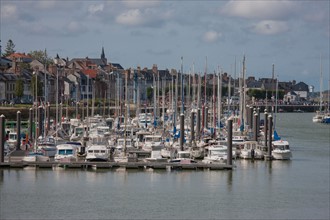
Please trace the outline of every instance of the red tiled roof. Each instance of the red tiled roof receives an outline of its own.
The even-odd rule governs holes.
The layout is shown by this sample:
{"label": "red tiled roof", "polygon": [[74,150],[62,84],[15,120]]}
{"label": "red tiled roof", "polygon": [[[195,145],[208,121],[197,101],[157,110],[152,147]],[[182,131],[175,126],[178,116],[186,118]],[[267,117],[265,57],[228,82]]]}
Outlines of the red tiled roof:
{"label": "red tiled roof", "polygon": [[89,76],[91,78],[96,78],[97,74],[97,70],[93,69],[84,69],[86,70],[81,70],[84,74]]}
{"label": "red tiled roof", "polygon": [[32,57],[31,56],[24,53],[14,53],[8,56],[6,57],[10,59],[17,58],[27,58],[32,59]]}

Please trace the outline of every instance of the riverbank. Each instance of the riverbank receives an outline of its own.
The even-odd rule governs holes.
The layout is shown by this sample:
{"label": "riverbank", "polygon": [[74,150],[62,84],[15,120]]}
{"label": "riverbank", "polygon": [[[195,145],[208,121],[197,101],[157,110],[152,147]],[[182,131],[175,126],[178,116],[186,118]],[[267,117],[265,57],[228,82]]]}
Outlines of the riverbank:
{"label": "riverbank", "polygon": [[[8,105],[6,106],[0,106],[0,115],[4,115],[8,120],[16,120],[17,111],[20,111],[21,113],[22,120],[28,120],[29,116],[29,109],[32,107],[29,105],[20,105],[14,106]],[[315,112],[319,110],[319,106],[315,105],[279,105],[277,108],[279,112]],[[105,107],[100,106],[94,108],[94,114],[102,115],[106,116],[114,114],[114,107]],[[74,106],[62,107],[62,116],[66,117],[67,114],[70,119],[76,117],[76,109]],[[78,116],[81,117],[87,114],[87,107],[79,107],[78,112]],[[56,112],[56,107],[52,105],[50,109],[51,115],[55,116]],[[130,107],[131,116],[134,116],[135,110],[135,106]],[[266,106],[258,106],[263,113]],[[89,116],[92,111],[92,107],[89,107]],[[151,107],[146,110],[151,111],[154,109]],[[267,106],[268,110],[271,111],[271,106]],[[223,108],[226,109],[226,107]]]}

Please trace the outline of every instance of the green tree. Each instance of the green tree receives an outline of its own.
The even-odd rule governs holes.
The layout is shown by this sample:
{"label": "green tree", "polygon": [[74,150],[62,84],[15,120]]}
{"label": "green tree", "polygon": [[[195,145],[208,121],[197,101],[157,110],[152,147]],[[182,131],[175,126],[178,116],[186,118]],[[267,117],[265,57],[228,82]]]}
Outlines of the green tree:
{"label": "green tree", "polygon": [[34,51],[30,51],[29,55],[34,59],[35,59],[44,64],[48,65],[53,63],[53,61],[51,57],[48,57],[46,49],[45,51],[40,50],[36,50]]}
{"label": "green tree", "polygon": [[6,46],[5,50],[5,54],[4,52],[3,56],[6,57],[14,53],[15,53],[15,49],[14,51],[15,45],[11,39],[9,39]]}
{"label": "green tree", "polygon": [[24,83],[22,79],[20,78],[16,81],[15,88],[15,96],[21,98],[23,96],[24,88]]}

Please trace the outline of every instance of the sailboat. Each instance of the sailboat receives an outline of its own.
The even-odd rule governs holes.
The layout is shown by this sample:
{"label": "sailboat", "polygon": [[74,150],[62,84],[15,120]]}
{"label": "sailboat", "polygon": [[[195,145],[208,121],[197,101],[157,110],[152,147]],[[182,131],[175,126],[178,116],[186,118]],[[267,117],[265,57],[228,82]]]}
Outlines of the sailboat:
{"label": "sailboat", "polygon": [[282,139],[278,134],[276,130],[276,116],[277,108],[278,90],[278,78],[277,76],[276,83],[276,93],[275,102],[274,121],[274,129],[272,145],[272,157],[277,160],[287,160],[291,159],[292,155],[289,145],[289,142]]}
{"label": "sailboat", "polygon": [[323,85],[323,78],[322,67],[321,56],[320,59],[320,89],[319,104],[320,106],[319,111],[316,111],[316,115],[314,117],[313,115],[312,121],[316,123],[320,123],[323,122],[324,114],[322,111],[323,93],[322,95]]}

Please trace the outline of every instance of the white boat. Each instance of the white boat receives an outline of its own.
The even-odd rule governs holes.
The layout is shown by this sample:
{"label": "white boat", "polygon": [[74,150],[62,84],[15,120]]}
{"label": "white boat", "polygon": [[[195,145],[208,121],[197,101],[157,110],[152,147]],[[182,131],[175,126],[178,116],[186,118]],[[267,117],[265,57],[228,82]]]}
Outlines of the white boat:
{"label": "white boat", "polygon": [[318,111],[317,111],[315,116],[313,116],[312,121],[316,123],[321,123],[322,122],[324,118],[324,114],[322,112]]}
{"label": "white boat", "polygon": [[110,151],[105,145],[92,145],[87,148],[86,161],[108,161],[110,157],[111,152]]}
{"label": "white boat", "polygon": [[274,159],[281,160],[287,160],[291,159],[292,155],[289,145],[289,142],[287,141],[280,140],[276,141],[273,141],[272,144],[272,156]]}
{"label": "white boat", "polygon": [[190,151],[178,151],[177,154],[176,158],[169,161],[172,163],[186,164],[197,163],[195,160],[191,159],[191,155]]}
{"label": "white boat", "polygon": [[322,123],[323,121],[324,116],[324,112],[322,112],[323,104],[323,92],[322,94],[323,88],[323,76],[322,69],[321,56],[320,58],[320,86],[319,107],[319,111],[316,111],[316,115],[314,117],[313,115],[312,121],[315,123]]}
{"label": "white boat", "polygon": [[147,128],[151,126],[152,124],[152,114],[150,113],[140,113],[138,119],[138,124],[140,128]]}
{"label": "white boat", "polygon": [[48,162],[50,160],[48,156],[44,156],[43,153],[39,152],[29,152],[29,154],[23,157],[22,161],[25,162]]}
{"label": "white boat", "polygon": [[76,141],[80,140],[83,136],[85,131],[85,127],[83,126],[77,126],[79,127],[74,127],[74,129],[73,133],[70,138],[70,141]]}
{"label": "white boat", "polygon": [[156,151],[151,151],[151,156],[148,158],[143,159],[147,162],[167,162],[168,159],[167,158],[163,158],[161,154],[161,151],[159,150],[154,150]]}
{"label": "white boat", "polygon": [[56,153],[56,147],[55,140],[53,136],[47,136],[47,137],[39,139],[37,144],[37,148],[39,152],[40,151],[46,156],[50,157],[54,157]]}
{"label": "white boat", "polygon": [[125,138],[118,138],[117,141],[117,145],[116,143],[117,148],[124,149],[126,143],[126,149],[131,148],[135,147],[134,146],[133,141],[131,138],[126,138],[126,141]]}
{"label": "white boat", "polygon": [[264,146],[260,144],[256,141],[245,141],[244,144],[243,149],[241,149],[240,154],[240,158],[245,159],[263,159],[266,152],[267,152],[265,146]]}
{"label": "white boat", "polygon": [[141,149],[144,144],[144,139],[146,138],[143,138],[147,135],[151,135],[151,132],[145,131],[138,131],[137,133],[136,131],[136,136],[134,144],[137,149]]}
{"label": "white boat", "polygon": [[155,150],[162,150],[160,149],[164,148],[164,144],[161,135],[145,135],[144,137],[145,143],[144,141],[144,145],[142,145],[142,150],[150,152],[150,151]]}
{"label": "white boat", "polygon": [[203,159],[204,157],[204,148],[197,146],[193,146],[195,147],[190,148],[190,150],[192,158],[197,159]]}
{"label": "white boat", "polygon": [[214,146],[210,146],[206,148],[207,150],[207,154],[202,161],[204,163],[210,164],[213,163],[226,163],[227,161],[227,146],[223,145],[216,145]]}
{"label": "white boat", "polygon": [[61,144],[56,146],[57,150],[54,158],[56,162],[57,161],[68,162],[75,161],[77,160],[78,146],[73,144]]}
{"label": "white boat", "polygon": [[6,134],[8,134],[7,137],[8,137],[7,141],[6,141],[9,146],[9,148],[16,148],[17,140],[17,132],[13,131],[10,131]]}

